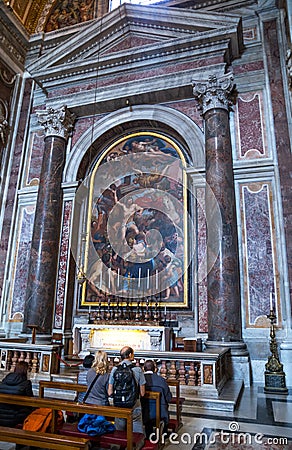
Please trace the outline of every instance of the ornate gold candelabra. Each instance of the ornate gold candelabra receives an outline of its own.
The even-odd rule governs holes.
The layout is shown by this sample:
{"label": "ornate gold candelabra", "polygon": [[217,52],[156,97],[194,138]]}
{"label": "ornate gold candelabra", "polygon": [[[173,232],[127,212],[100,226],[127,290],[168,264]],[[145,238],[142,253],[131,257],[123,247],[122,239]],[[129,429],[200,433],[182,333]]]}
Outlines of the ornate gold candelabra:
{"label": "ornate gold candelabra", "polygon": [[276,340],[275,335],[275,329],[276,317],[273,307],[267,317],[270,321],[270,349],[271,353],[265,366],[265,382],[264,393],[276,393],[287,394],[288,390],[286,386],[285,375],[283,370],[283,366],[279,359]]}

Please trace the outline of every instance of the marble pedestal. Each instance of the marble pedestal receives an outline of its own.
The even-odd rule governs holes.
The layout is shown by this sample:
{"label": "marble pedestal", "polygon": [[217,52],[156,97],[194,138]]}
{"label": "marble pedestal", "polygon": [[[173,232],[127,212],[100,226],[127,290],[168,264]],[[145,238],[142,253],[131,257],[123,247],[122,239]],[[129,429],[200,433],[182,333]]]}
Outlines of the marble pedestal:
{"label": "marble pedestal", "polygon": [[205,343],[206,348],[209,352],[213,348],[230,348],[230,352],[229,377],[232,380],[243,380],[245,386],[251,386],[251,374],[250,357],[245,342],[233,342],[211,341],[207,340]]}

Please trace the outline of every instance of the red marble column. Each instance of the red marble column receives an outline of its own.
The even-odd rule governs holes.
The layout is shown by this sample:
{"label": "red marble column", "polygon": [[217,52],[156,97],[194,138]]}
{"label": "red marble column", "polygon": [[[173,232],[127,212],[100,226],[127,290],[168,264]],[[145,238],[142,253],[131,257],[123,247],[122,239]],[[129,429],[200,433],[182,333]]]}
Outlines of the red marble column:
{"label": "red marble column", "polygon": [[232,75],[228,74],[220,78],[213,75],[207,81],[194,82],[194,94],[201,106],[205,123],[206,178],[206,211],[207,233],[207,265],[208,269],[207,282],[208,310],[208,341],[227,342],[237,342],[241,340],[241,317],[239,264],[237,228],[231,142],[229,126],[229,110],[230,102],[229,98],[233,88]]}
{"label": "red marble column", "polygon": [[65,157],[66,142],[74,120],[74,115],[69,112],[65,106],[57,110],[50,109],[38,113],[39,121],[44,127],[46,131],[45,144],[36,209],[32,241],[24,314],[23,331],[28,331],[30,324],[38,327],[37,334],[50,335],[52,330],[52,318],[54,305],[60,235],[62,204],[62,193],[61,186]]}

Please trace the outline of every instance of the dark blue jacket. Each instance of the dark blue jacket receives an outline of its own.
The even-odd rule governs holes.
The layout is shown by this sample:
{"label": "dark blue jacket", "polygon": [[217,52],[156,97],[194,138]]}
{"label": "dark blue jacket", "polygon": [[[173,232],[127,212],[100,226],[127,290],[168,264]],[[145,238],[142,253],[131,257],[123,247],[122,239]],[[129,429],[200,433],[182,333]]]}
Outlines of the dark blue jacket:
{"label": "dark blue jacket", "polygon": [[[13,372],[8,374],[2,381],[0,384],[0,394],[16,395],[29,396],[33,397],[32,385],[30,380],[27,380],[26,376],[21,375]],[[10,404],[4,404],[0,403],[0,425],[12,427],[18,424],[22,423],[29,413],[32,412],[32,408]]]}
{"label": "dark blue jacket", "polygon": [[[172,397],[172,395],[166,380],[162,377],[155,373],[149,373],[145,372],[146,386],[146,390],[150,391],[159,392],[161,393],[161,420],[168,424],[169,416],[168,409],[168,405]],[[155,419],[155,400],[149,400],[143,399],[143,419],[144,423],[150,419]],[[148,404],[149,402],[149,406],[146,405],[146,400]]]}

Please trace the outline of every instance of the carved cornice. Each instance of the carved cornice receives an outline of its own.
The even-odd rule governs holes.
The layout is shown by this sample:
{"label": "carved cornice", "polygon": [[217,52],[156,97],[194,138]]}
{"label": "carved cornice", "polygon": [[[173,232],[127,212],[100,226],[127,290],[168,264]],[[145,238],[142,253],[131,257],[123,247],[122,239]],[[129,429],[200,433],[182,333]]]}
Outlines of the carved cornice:
{"label": "carved cornice", "polygon": [[25,59],[29,44],[28,40],[29,36],[24,28],[17,20],[10,11],[6,11],[5,6],[0,4],[0,27],[1,31],[0,36],[0,45],[4,52],[4,55],[6,55],[10,58],[22,69],[24,64]]}
{"label": "carved cornice", "polygon": [[66,106],[63,106],[58,109],[49,108],[48,110],[37,111],[38,121],[45,129],[46,136],[58,136],[63,138],[67,140],[71,131],[72,131],[74,122],[76,116],[68,110]]}
{"label": "carved cornice", "polygon": [[233,102],[231,97],[231,93],[235,86],[233,82],[233,74],[230,72],[218,78],[215,74],[209,76],[208,80],[193,80],[193,93],[198,103],[203,115],[209,110],[217,108],[229,110]]}

